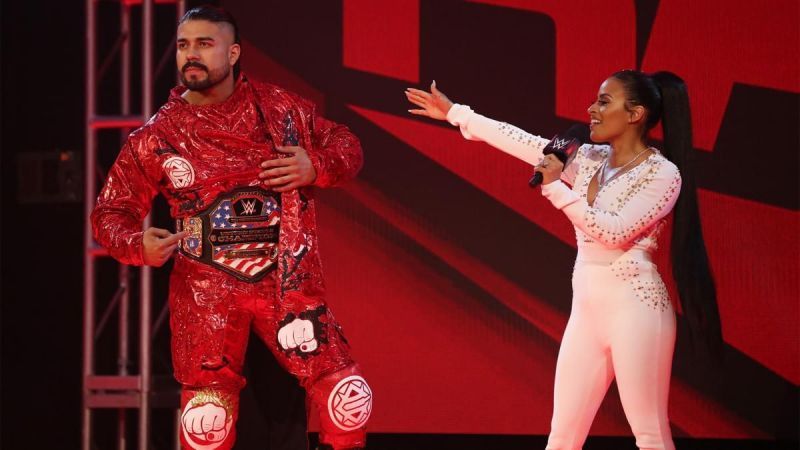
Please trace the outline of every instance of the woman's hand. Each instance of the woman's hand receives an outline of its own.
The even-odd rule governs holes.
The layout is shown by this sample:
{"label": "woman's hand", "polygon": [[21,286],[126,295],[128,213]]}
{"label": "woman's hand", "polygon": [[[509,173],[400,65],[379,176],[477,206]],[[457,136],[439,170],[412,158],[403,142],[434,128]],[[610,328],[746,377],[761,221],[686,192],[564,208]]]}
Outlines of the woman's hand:
{"label": "woman's hand", "polygon": [[405,93],[409,101],[423,109],[410,109],[409,112],[416,115],[420,115],[439,120],[445,120],[448,112],[453,104],[445,95],[436,88],[436,83],[434,79],[431,85],[431,93],[422,90],[411,88],[406,89]]}
{"label": "woman's hand", "polygon": [[564,167],[564,165],[554,154],[547,154],[542,160],[540,164],[536,167],[535,171],[542,173],[543,177],[542,185],[545,185],[553,182],[559,180]]}

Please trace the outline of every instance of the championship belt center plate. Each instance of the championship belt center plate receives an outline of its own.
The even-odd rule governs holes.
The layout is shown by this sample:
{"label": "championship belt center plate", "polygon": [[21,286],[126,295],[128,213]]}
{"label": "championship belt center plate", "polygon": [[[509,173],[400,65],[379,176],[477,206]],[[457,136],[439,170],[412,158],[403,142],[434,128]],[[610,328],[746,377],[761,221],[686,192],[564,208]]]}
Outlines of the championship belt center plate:
{"label": "championship belt center plate", "polygon": [[182,254],[228,273],[244,281],[253,282],[260,280],[275,267],[281,210],[280,194],[257,187],[247,187],[220,194],[211,206],[197,215],[177,220],[177,231],[187,231],[189,235],[180,241],[179,248]]}

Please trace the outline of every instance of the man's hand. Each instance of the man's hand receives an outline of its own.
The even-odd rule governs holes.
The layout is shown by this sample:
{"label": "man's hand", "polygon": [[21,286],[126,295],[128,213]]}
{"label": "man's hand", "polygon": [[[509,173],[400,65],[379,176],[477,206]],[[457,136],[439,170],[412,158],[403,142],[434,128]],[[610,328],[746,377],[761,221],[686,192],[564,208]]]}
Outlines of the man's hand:
{"label": "man's hand", "polygon": [[266,169],[259,174],[259,176],[267,187],[277,192],[284,192],[304,186],[312,184],[316,178],[316,171],[308,156],[307,152],[304,148],[297,146],[286,146],[284,147],[275,147],[279,152],[290,155],[289,157],[277,158],[265,161],[261,163],[261,167]]}
{"label": "man's hand", "polygon": [[179,244],[179,240],[189,235],[186,231],[174,234],[167,230],[153,227],[151,227],[144,231],[143,238],[143,260],[146,265],[157,267],[161,267],[171,256],[177,248]]}

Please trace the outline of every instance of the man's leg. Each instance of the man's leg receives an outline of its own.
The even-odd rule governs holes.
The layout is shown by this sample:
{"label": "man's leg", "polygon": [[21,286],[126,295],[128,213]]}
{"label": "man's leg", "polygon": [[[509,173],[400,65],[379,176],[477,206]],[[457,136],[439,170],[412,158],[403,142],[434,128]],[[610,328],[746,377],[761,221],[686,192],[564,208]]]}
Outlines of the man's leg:
{"label": "man's leg", "polygon": [[349,347],[332,315],[325,305],[293,296],[285,304],[275,305],[265,300],[257,304],[253,325],[254,330],[274,353],[279,363],[289,372],[299,379],[310,400],[315,403],[320,414],[320,443],[336,450],[362,448],[366,445],[366,423],[372,410],[372,393],[358,366],[350,356]]}
{"label": "man's leg", "polygon": [[232,448],[235,440],[235,425],[238,417],[239,391],[245,386],[245,380],[241,373],[252,313],[239,305],[236,296],[230,294],[232,289],[224,283],[210,283],[203,279],[203,283],[193,283],[192,278],[173,272],[170,299],[170,326],[172,334],[172,357],[176,380],[182,385],[181,404],[180,436],[182,448],[196,450],[226,450]]}

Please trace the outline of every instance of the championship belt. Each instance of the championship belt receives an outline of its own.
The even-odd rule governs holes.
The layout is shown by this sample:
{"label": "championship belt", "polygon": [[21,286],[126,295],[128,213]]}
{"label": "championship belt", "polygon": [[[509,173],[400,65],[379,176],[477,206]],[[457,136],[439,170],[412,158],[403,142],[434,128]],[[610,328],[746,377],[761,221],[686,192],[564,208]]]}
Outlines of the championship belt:
{"label": "championship belt", "polygon": [[243,281],[252,282],[258,281],[275,268],[275,263],[277,258],[281,204],[280,194],[257,187],[248,187],[235,189],[219,195],[212,205],[197,215],[177,220],[177,232],[186,231],[189,235],[180,241],[179,247],[181,254],[228,273]]}

